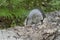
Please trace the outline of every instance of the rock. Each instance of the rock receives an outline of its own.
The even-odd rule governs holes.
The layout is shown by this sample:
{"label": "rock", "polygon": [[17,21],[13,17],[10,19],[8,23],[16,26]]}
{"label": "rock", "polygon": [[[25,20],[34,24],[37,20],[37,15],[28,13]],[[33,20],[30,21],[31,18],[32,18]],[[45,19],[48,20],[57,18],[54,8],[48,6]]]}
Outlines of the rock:
{"label": "rock", "polygon": [[[46,18],[44,18],[42,26],[40,22],[36,24],[31,24],[31,26],[29,22],[30,27],[29,25],[29,27],[27,26],[22,27],[18,26],[17,26],[13,28],[6,29],[2,30],[0,30],[0,40],[60,40],[60,11],[55,11],[57,12],[51,12],[50,14],[46,14]],[[32,17],[31,20],[29,19],[28,21],[31,21],[32,23]],[[27,22],[27,18],[26,20]],[[43,16],[42,15],[42,17],[43,17]]]}

